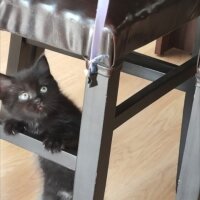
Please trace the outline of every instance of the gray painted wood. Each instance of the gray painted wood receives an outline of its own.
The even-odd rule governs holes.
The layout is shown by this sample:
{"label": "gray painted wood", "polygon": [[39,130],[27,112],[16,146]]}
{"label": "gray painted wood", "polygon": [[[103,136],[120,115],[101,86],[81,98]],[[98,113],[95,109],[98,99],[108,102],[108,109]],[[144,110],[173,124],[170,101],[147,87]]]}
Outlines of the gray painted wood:
{"label": "gray painted wood", "polygon": [[26,42],[25,38],[12,34],[10,39],[10,43],[7,68],[6,74],[8,75],[12,75],[16,73],[18,71],[24,68],[30,67],[33,63],[44,51],[44,49],[39,47],[34,46],[27,43]]}
{"label": "gray painted wood", "polygon": [[94,87],[90,88],[86,85],[84,101],[82,120],[80,135],[79,148],[77,158],[77,165],[75,174],[74,195],[73,200],[103,200],[108,168],[112,138],[115,114],[117,94],[118,90],[119,77],[120,71],[115,69],[112,73],[111,77],[107,77],[100,75],[97,76],[98,85]]}
{"label": "gray painted wood", "polygon": [[184,103],[183,114],[182,120],[181,135],[180,139],[179,154],[178,162],[177,173],[177,183],[178,185],[179,174],[180,176],[180,171],[182,163],[183,153],[184,152],[187,135],[189,123],[191,115],[192,107],[194,97],[195,89],[196,79],[194,76],[193,78],[189,80],[188,87],[186,87],[186,91]]}
{"label": "gray painted wood", "polygon": [[180,177],[178,183],[177,200],[197,200],[199,199],[200,191],[200,81],[199,79],[199,84],[196,88],[193,104],[191,116],[187,135],[185,149],[180,173]]}
{"label": "gray painted wood", "polygon": [[16,145],[25,149],[38,155],[42,156],[42,157],[52,161],[59,164],[72,170],[75,170],[76,164],[76,156],[73,155],[64,151],[58,152],[60,153],[55,153],[53,154],[45,149],[43,144],[42,142],[31,137],[20,133],[14,136],[10,136],[5,134],[3,130],[3,128],[0,124],[0,139],[2,139]]}
{"label": "gray painted wood", "polygon": [[116,113],[115,128],[119,127],[122,124],[148,106],[173,89],[187,80],[194,76],[196,72],[196,68],[195,66],[197,58],[197,55],[190,60],[185,63],[179,67],[169,72],[165,75],[150,84],[132,96],[127,99],[123,102],[117,106]]}
{"label": "gray painted wood", "polygon": [[199,17],[195,20],[197,20],[197,26],[195,39],[194,46],[193,50],[192,55],[197,55],[199,51],[200,47],[200,17]]}

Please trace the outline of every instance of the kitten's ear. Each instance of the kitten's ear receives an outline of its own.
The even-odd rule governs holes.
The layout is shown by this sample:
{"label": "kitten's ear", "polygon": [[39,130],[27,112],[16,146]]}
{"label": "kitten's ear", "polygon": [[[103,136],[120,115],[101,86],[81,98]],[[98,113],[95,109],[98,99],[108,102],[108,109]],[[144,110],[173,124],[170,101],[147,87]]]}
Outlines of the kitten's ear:
{"label": "kitten's ear", "polygon": [[50,74],[50,70],[48,62],[46,57],[43,53],[36,61],[34,64],[35,69],[37,70],[39,74],[43,75],[44,74]]}
{"label": "kitten's ear", "polygon": [[8,90],[13,83],[13,78],[6,75],[0,73],[0,98],[1,100],[4,96],[6,92],[7,90],[8,92]]}

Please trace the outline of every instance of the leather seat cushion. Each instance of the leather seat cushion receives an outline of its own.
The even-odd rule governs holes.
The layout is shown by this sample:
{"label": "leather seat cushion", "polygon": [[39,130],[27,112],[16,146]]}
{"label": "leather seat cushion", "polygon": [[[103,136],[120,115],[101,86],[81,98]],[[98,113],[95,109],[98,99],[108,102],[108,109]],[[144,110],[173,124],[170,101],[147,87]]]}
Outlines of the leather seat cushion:
{"label": "leather seat cushion", "polygon": [[[94,21],[96,12],[97,0],[24,0],[0,0],[0,29],[6,30],[32,40],[41,42],[81,56],[89,56],[94,26]],[[109,9],[103,34],[101,47],[99,53],[109,55],[110,61],[110,65],[114,64],[117,60],[133,50],[175,29],[186,22],[200,15],[200,0],[122,0],[110,0]]]}

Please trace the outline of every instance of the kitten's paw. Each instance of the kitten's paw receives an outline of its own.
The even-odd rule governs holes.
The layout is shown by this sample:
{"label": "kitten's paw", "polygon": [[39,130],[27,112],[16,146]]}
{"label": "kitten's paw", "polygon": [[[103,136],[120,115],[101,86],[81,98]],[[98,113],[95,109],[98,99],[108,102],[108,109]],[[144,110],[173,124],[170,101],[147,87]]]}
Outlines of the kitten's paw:
{"label": "kitten's paw", "polygon": [[57,194],[59,198],[59,200],[72,200],[73,199],[72,192],[61,191],[60,190]]}
{"label": "kitten's paw", "polygon": [[23,132],[24,128],[23,124],[13,119],[9,119],[11,120],[7,120],[4,125],[4,130],[6,134],[11,135],[16,135],[18,133]]}
{"label": "kitten's paw", "polygon": [[51,137],[53,138],[49,137],[47,139],[46,137],[43,141],[43,143],[45,147],[47,150],[53,152],[51,153],[56,153],[61,151],[63,147],[61,140],[60,140],[57,138]]}

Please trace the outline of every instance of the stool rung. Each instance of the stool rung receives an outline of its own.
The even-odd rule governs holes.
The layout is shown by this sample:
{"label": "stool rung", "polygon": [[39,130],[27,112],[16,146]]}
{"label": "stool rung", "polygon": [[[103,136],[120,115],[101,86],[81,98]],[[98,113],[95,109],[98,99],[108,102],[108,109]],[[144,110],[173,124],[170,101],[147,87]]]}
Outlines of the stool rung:
{"label": "stool rung", "polygon": [[179,67],[169,72],[165,75],[150,84],[117,106],[116,111],[116,116],[114,128],[118,127],[132,117],[151,104],[170,91],[186,81],[194,76],[196,72],[196,65],[197,56],[195,56],[185,63]]}
{"label": "stool rung", "polygon": [[53,154],[45,149],[43,143],[40,141],[31,137],[20,133],[14,136],[10,136],[5,134],[3,130],[3,128],[0,124],[0,139],[2,139],[14,144],[27,150],[37,154],[40,156],[59,164],[63,166],[72,170],[75,170],[76,164],[76,156],[71,154],[64,151],[62,151],[58,153],[53,153]]}

